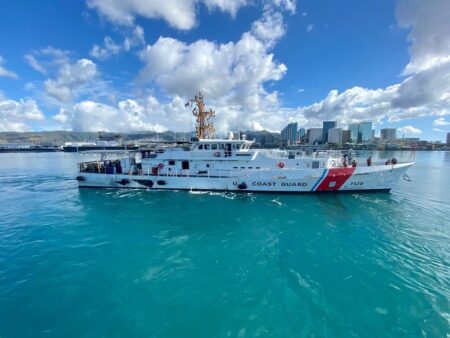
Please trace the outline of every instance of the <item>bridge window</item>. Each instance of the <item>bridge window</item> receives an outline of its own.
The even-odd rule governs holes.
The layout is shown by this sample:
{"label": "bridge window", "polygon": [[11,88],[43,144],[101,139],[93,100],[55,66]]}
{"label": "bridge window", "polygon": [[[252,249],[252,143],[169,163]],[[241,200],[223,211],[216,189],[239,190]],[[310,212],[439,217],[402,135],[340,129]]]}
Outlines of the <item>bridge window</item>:
{"label": "bridge window", "polygon": [[169,160],[168,163],[170,165],[175,165],[175,161],[173,160]]}
{"label": "bridge window", "polygon": [[217,150],[217,144],[212,144],[211,147],[212,150]]}
{"label": "bridge window", "polygon": [[219,144],[219,149],[223,150],[225,147],[225,145],[223,144]]}
{"label": "bridge window", "polygon": [[209,150],[210,149],[210,145],[209,144],[205,144],[204,147],[205,150]]}
{"label": "bridge window", "polygon": [[198,147],[199,150],[202,150],[203,148],[203,144],[199,144]]}

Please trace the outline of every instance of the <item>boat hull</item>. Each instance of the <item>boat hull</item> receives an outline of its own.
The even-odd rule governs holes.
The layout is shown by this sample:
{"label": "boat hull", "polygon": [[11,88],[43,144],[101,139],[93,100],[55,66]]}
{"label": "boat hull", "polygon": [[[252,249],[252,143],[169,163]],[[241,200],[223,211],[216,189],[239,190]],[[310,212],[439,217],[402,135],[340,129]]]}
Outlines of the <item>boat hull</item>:
{"label": "boat hull", "polygon": [[191,176],[141,175],[117,174],[85,173],[79,173],[77,178],[79,187],[104,188],[139,189],[172,190],[236,191],[249,192],[303,193],[326,192],[365,191],[389,191],[398,181],[406,171],[414,163],[404,163],[395,165],[352,168],[342,168],[299,170],[265,170],[249,173],[235,173],[231,176],[219,176],[199,175]]}

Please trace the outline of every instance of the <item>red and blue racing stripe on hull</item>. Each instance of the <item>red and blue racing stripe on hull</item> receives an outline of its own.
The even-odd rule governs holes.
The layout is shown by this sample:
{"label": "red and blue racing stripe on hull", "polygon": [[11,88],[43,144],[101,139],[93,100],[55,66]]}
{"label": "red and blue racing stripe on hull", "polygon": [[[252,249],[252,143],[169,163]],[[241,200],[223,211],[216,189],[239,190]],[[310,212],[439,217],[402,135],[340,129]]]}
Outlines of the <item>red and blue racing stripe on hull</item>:
{"label": "red and blue racing stripe on hull", "polygon": [[311,191],[335,191],[340,189],[345,183],[353,174],[356,168],[352,167],[346,168],[337,168],[325,169],[322,175],[319,179],[314,186]]}

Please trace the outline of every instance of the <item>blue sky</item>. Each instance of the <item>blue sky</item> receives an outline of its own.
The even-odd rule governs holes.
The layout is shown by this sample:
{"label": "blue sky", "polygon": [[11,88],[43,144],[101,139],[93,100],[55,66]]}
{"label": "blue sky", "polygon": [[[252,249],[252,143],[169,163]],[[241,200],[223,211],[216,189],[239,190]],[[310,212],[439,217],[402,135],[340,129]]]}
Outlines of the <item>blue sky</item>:
{"label": "blue sky", "polygon": [[184,102],[199,90],[205,93],[207,104],[217,109],[216,128],[221,132],[242,129],[264,129],[279,131],[287,122],[297,121],[300,126],[311,127],[319,126],[322,120],[335,119],[344,129],[348,123],[368,120],[374,122],[375,128],[396,127],[406,136],[443,141],[450,128],[450,26],[448,18],[450,3],[446,0],[424,2],[419,0],[375,1],[214,0],[167,0],[163,2],[150,0],[114,0],[58,1],[4,2],[0,15],[0,131],[53,130],[59,129],[95,131],[172,130],[183,131],[192,130],[194,121]]}

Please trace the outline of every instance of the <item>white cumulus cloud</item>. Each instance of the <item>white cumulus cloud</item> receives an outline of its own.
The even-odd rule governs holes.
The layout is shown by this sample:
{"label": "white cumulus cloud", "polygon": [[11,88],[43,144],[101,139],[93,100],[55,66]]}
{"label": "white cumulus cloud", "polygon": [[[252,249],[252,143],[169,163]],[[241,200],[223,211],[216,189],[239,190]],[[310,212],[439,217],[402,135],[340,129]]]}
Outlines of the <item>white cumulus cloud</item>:
{"label": "white cumulus cloud", "polygon": [[24,57],[27,63],[35,70],[45,75],[46,73],[47,75],[47,71],[45,68],[36,58],[33,54],[28,54],[24,56]]}
{"label": "white cumulus cloud", "polygon": [[267,0],[266,5],[268,4],[268,6],[273,6],[278,7],[287,11],[291,13],[292,14],[294,14],[296,10],[296,0],[271,0],[273,1],[268,1]]}
{"label": "white cumulus cloud", "polygon": [[5,65],[4,67],[5,62],[4,58],[0,55],[0,77],[9,77],[15,79],[19,78],[18,77],[16,73],[10,70],[6,69]]}
{"label": "white cumulus cloud", "polygon": [[200,1],[203,2],[207,7],[210,10],[218,9],[224,12],[228,12],[229,13],[234,17],[239,9],[242,7],[246,6],[251,3],[251,0],[204,0]]}
{"label": "white cumulus cloud", "polygon": [[397,10],[397,17],[400,27],[411,29],[407,39],[410,43],[410,51],[411,59],[405,69],[405,73],[409,74],[423,70],[443,62],[448,62],[450,59],[450,22],[449,18],[450,8],[450,2],[447,0],[435,0],[431,1],[413,0],[400,0]]}
{"label": "white cumulus cloud", "polygon": [[69,63],[70,52],[49,46],[48,47],[33,51],[23,56],[28,65],[38,72],[47,75],[50,70],[55,67],[59,67],[62,65]]}
{"label": "white cumulus cloud", "polygon": [[178,29],[185,30],[193,28],[196,23],[196,8],[201,2],[210,10],[216,9],[230,13],[233,17],[241,7],[249,4],[249,0],[167,0],[163,1],[151,0],[87,0],[87,6],[97,10],[99,14],[114,23],[124,25],[134,25],[136,15],[151,19],[163,19],[171,26]]}
{"label": "white cumulus cloud", "polygon": [[272,54],[268,53],[263,43],[250,34],[245,33],[237,43],[218,44],[204,40],[198,40],[190,45],[172,38],[159,38],[155,44],[149,46],[142,52],[141,57],[146,65],[141,71],[140,76],[141,81],[148,82],[153,81],[170,94],[188,97],[198,91],[203,91],[211,99],[217,99],[232,95],[239,99],[239,103],[244,103],[255,94],[264,93],[262,86],[264,82],[271,80],[280,80],[286,71],[286,65],[274,62]]}
{"label": "white cumulus cloud", "polygon": [[253,23],[251,31],[253,35],[258,39],[264,42],[269,47],[274,45],[286,32],[286,28],[283,22],[283,15],[279,12],[269,10],[264,12],[263,17]]}
{"label": "white cumulus cloud", "polygon": [[92,48],[90,52],[91,56],[100,60],[105,60],[114,55],[116,55],[122,52],[127,51],[134,47],[143,45],[145,44],[144,37],[144,31],[142,27],[136,26],[129,35],[125,37],[124,41],[121,43],[116,43],[111,37],[107,36],[105,37],[103,42],[103,46],[95,44]]}
{"label": "white cumulus cloud", "polygon": [[[165,126],[175,124],[181,126],[188,126],[187,120],[191,118],[190,114],[186,114],[187,111],[181,98],[176,97],[169,103],[162,104],[155,98],[150,96],[145,99],[138,101],[130,99],[121,101],[115,106],[87,100],[78,103],[69,109],[61,109],[53,118],[74,130],[79,131],[154,131],[161,132],[169,129]],[[190,125],[185,131],[191,131]]]}
{"label": "white cumulus cloud", "polygon": [[107,36],[106,36],[103,43],[103,47],[102,47],[98,45],[94,45],[90,52],[91,56],[101,60],[104,60],[108,58],[113,55],[119,54],[122,49],[122,46],[116,43],[111,37]]}
{"label": "white cumulus cloud", "polygon": [[336,90],[331,90],[325,99],[308,106],[298,108],[295,114],[299,118],[307,118],[309,126],[319,125],[320,121],[332,119],[336,120],[341,124],[370,120],[378,123],[386,119],[390,122],[397,122],[402,120],[420,117],[450,114],[450,62],[444,64],[440,64],[412,75],[400,83],[385,88],[375,89],[370,89],[359,87],[350,88],[341,93]]}
{"label": "white cumulus cloud", "polygon": [[0,92],[0,131],[16,131],[20,132],[29,130],[32,128],[27,124],[31,121],[43,120],[44,116],[38,107],[36,102],[31,99],[22,99],[18,101],[6,98]]}
{"label": "white cumulus cloud", "polygon": [[209,104],[217,108],[218,113],[216,127],[222,131],[244,128],[259,129],[265,128],[270,129],[274,128],[273,120],[279,120],[275,126],[281,125],[282,117],[278,111],[279,105],[278,92],[267,90],[267,83],[281,80],[288,69],[285,65],[276,61],[271,51],[276,42],[286,33],[281,13],[273,9],[266,8],[262,17],[253,23],[250,31],[243,33],[239,41],[220,44],[205,40],[199,40],[189,44],[170,37],[161,37],[152,45],[148,45],[140,55],[145,66],[140,72],[138,79],[140,83],[148,83],[155,84],[171,97],[181,97],[188,98],[198,91],[204,92]]}
{"label": "white cumulus cloud", "polygon": [[[263,16],[253,23],[249,31],[244,33],[238,41],[219,44],[212,41],[200,40],[188,43],[169,37],[161,37],[154,43],[147,46],[140,54],[144,66],[141,70],[137,79],[139,84],[150,84],[155,88],[162,89],[169,99],[162,103],[158,102],[157,109],[152,109],[150,103],[156,100],[143,98],[118,102],[117,107],[92,101],[84,101],[74,108],[69,115],[65,112],[58,114],[53,118],[70,123],[76,128],[110,128],[100,117],[94,120],[103,122],[100,126],[95,123],[81,123],[82,119],[92,115],[93,111],[88,107],[96,107],[97,111],[105,111],[104,117],[114,114],[127,117],[128,125],[119,124],[121,128],[139,129],[148,126],[158,125],[162,128],[181,130],[193,130],[193,120],[191,114],[183,105],[184,101],[198,91],[202,91],[207,98],[207,103],[217,109],[217,125],[219,130],[224,132],[230,128],[270,129],[283,123],[283,115],[277,111],[279,107],[278,91],[268,89],[270,81],[279,81],[286,72],[287,68],[284,64],[276,61],[271,50],[286,31],[283,19],[283,13],[295,13],[295,0],[263,1]],[[240,7],[248,5],[251,1],[243,0],[232,1],[226,0],[179,1],[175,5],[170,1],[163,4],[159,2],[156,8],[153,1],[129,1],[113,0],[108,3],[94,0],[89,0],[88,5],[113,22],[119,24],[134,25],[136,16],[151,18],[163,18],[176,28],[183,29],[192,28],[195,23],[195,4],[203,3],[209,10],[217,9],[235,15]],[[104,59],[121,51],[122,45],[107,38],[102,46],[95,46],[91,51],[91,56]],[[126,115],[126,107],[133,107],[134,114]],[[149,114],[153,117],[149,123]]]}
{"label": "white cumulus cloud", "polygon": [[87,59],[80,59],[74,63],[67,63],[62,65],[59,69],[58,74],[56,79],[47,79],[44,83],[44,88],[48,95],[62,102],[70,102],[74,97],[79,87],[95,79],[98,73],[96,64]]}
{"label": "white cumulus cloud", "polygon": [[[444,116],[450,114],[450,21],[447,16],[450,11],[450,2],[446,0],[437,0],[432,3],[416,0],[400,0],[397,12],[398,21],[400,26],[410,30],[408,37],[410,44],[410,61],[405,69],[404,74],[409,74],[407,78],[400,82],[384,88],[374,89],[355,87],[346,90],[340,93],[336,90],[331,90],[324,99],[311,105],[297,108],[295,112],[290,109],[287,116],[299,120],[307,120],[307,126],[318,126],[321,120],[334,119],[343,124],[368,120],[380,123],[385,120],[392,122],[428,116]],[[413,133],[412,129],[408,128],[404,130]]]}
{"label": "white cumulus cloud", "polygon": [[[154,91],[163,93],[164,99],[157,100],[154,96],[142,97],[131,100],[123,100],[113,106],[97,102],[93,98],[86,100],[59,112],[54,118],[79,130],[155,130],[160,129],[193,130],[193,118],[182,103],[198,91],[203,91],[208,104],[217,110],[216,125],[219,131],[245,129],[258,129],[279,130],[289,121],[298,121],[302,126],[311,127],[320,125],[323,120],[333,119],[344,125],[349,123],[370,120],[376,123],[395,122],[435,115],[434,127],[448,123],[444,116],[450,115],[450,24],[446,14],[450,12],[450,3],[446,0],[436,0],[433,5],[417,0],[399,0],[397,15],[399,25],[408,30],[410,61],[405,67],[402,80],[383,88],[366,88],[358,86],[342,91],[330,90],[326,97],[316,103],[299,107],[281,107],[280,93],[272,88],[271,83],[281,80],[288,68],[273,55],[273,47],[286,32],[283,16],[286,12],[295,12],[295,1],[281,0],[263,1],[263,16],[253,23],[249,31],[242,34],[239,40],[226,43],[218,43],[202,39],[188,43],[172,37],[162,37],[145,47],[139,55],[144,64],[137,78],[139,84],[150,84]],[[88,5],[113,22],[134,27],[136,15],[146,18],[162,18],[178,29],[190,29],[196,25],[196,8],[201,0],[180,0],[176,4],[170,0],[156,6],[154,1],[126,0],[89,0]],[[217,9],[232,14],[250,2],[245,1],[229,2],[225,0],[209,1],[200,2],[211,10]],[[70,87],[71,81],[58,81],[59,75],[51,82],[54,96],[60,99],[73,98],[77,85]],[[127,42],[105,41],[95,52],[99,58],[105,58],[124,49]],[[418,135],[423,131],[411,125],[406,125],[400,129],[406,135]]]}
{"label": "white cumulus cloud", "polygon": [[410,125],[408,125],[397,129],[397,133],[398,133],[403,136],[419,135],[422,134],[422,130],[419,129]]}
{"label": "white cumulus cloud", "polygon": [[439,118],[433,121],[433,126],[446,126],[450,125],[450,121],[446,121],[445,118],[441,117],[442,118]]}

